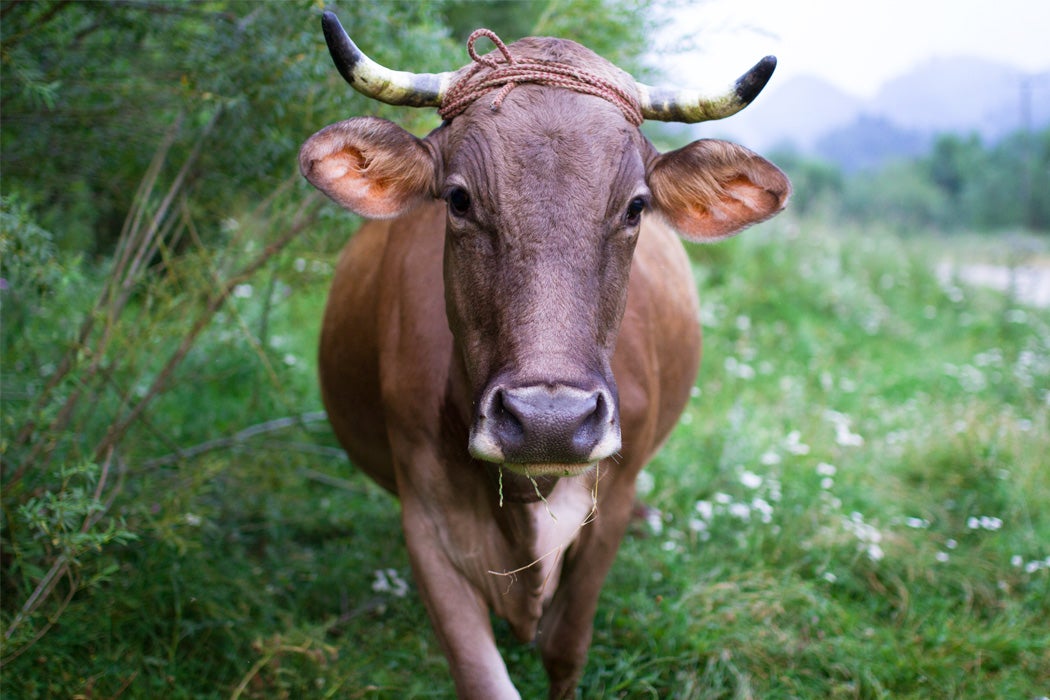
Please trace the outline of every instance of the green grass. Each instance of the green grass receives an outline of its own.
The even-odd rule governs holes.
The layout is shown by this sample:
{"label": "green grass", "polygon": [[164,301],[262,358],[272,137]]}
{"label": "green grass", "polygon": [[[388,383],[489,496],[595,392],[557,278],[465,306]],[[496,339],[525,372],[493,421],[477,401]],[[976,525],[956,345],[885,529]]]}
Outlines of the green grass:
{"label": "green grass", "polygon": [[[719,246],[692,248],[704,312],[705,353],[697,390],[672,439],[642,477],[643,498],[659,515],[631,529],[601,597],[590,658],[579,692],[585,698],[1038,698],[1050,691],[1050,310],[1020,307],[1000,293],[938,281],[932,266],[947,257],[988,258],[996,239],[897,237],[874,230],[831,231],[823,225],[781,218]],[[410,579],[395,502],[339,457],[306,451],[335,445],[323,422],[257,438],[237,446],[144,471],[122,494],[124,515],[140,539],[112,551],[116,572],[76,596],[47,635],[2,670],[4,697],[263,698],[449,698],[453,694],[444,659],[413,585],[400,597],[397,582]],[[278,268],[279,300],[270,310],[263,350],[243,339],[260,336],[262,280],[252,296],[233,300],[224,328],[204,339],[185,370],[198,381],[178,386],[160,403],[136,446],[142,458],[167,452],[157,430],[182,447],[273,418],[318,410],[313,357],[327,274],[302,250],[290,253]],[[543,697],[546,681],[536,654],[496,622],[497,636],[522,697]]]}

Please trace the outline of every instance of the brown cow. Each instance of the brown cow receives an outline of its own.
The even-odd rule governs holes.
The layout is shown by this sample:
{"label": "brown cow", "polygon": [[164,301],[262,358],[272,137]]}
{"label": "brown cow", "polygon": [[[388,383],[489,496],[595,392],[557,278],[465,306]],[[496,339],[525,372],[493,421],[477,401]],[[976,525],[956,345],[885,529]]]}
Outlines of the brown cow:
{"label": "brown cow", "polygon": [[767,57],[725,94],[710,98],[644,86],[585,48],[566,40],[531,38],[511,44],[482,58],[469,46],[476,63],[454,73],[417,75],[383,69],[359,52],[331,13],[322,22],[335,63],[353,88],[391,104],[441,107],[445,123],[421,140],[384,119],[354,118],[325,128],[305,142],[299,158],[302,174],[337,203],[370,219],[347,244],[338,264],[325,314],[320,347],[322,393],[334,431],[354,463],[399,498],[414,578],[446,655],[461,698],[518,698],[494,639],[489,610],[506,619],[519,639],[536,641],[550,679],[550,698],[571,697],[584,667],[600,590],[631,517],[637,474],[664,441],[687,402],[699,361],[698,305],[688,259],[674,231],[693,241],[720,239],[783,209],[791,186],[777,167],[738,145],[704,139],[661,156],[637,128],[643,118],[690,121],[727,116],[747,105],[767,81],[776,60]]}

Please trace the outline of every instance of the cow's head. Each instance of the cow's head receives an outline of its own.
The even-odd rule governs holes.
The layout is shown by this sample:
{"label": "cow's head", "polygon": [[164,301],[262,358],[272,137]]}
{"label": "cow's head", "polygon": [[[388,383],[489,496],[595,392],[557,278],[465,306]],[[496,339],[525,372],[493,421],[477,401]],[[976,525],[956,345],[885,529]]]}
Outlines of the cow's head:
{"label": "cow's head", "polygon": [[[660,155],[637,128],[643,118],[693,122],[727,116],[745,107],[765,85],[776,62],[770,57],[759,63],[725,94],[711,97],[644,86],[579,44],[558,39],[524,39],[483,58],[470,49],[477,62],[454,73],[418,75],[386,70],[369,60],[353,45],[334,16],[327,12],[322,26],[340,72],[355,89],[390,104],[441,107],[446,123],[421,140],[388,121],[364,117],[333,124],[307,140],[300,154],[300,168],[308,180],[345,208],[371,218],[395,217],[432,198],[444,199],[447,209],[444,270],[447,317],[471,383],[475,403],[468,450],[477,458],[533,475],[575,474],[620,450],[618,399],[610,362],[625,306],[633,251],[645,217],[662,216],[688,241],[709,241],[726,237],[783,209],[791,186],[774,165],[739,145],[704,139]],[[552,85],[518,70],[510,87],[500,74],[525,64],[570,71],[569,84]]]}

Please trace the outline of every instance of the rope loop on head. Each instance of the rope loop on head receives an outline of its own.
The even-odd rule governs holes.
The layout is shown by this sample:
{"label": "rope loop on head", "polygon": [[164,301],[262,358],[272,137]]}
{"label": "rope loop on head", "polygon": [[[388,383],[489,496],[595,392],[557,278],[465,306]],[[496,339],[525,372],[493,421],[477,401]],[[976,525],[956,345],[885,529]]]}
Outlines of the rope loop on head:
{"label": "rope loop on head", "polygon": [[[467,50],[474,63],[470,70],[450,87],[442,102],[439,114],[443,119],[449,120],[465,111],[470,104],[493,90],[498,90],[490,104],[491,110],[498,110],[507,94],[522,82],[555,86],[602,98],[617,106],[632,125],[640,126],[644,120],[638,100],[626,90],[595,74],[567,63],[538,59],[523,59],[514,57],[508,48],[495,33],[485,28],[473,31],[467,42]],[[502,60],[477,54],[475,46],[476,42],[481,37],[489,38],[502,56]],[[484,69],[488,69],[487,73],[481,74]]]}
{"label": "rope loop on head", "polygon": [[506,63],[511,64],[515,63],[514,58],[505,44],[494,32],[488,29],[482,28],[474,31],[468,39],[467,45],[468,53],[472,60],[493,69],[498,68],[498,63],[493,59],[478,54],[475,49],[475,45],[477,40],[482,37],[490,39],[504,57]]}

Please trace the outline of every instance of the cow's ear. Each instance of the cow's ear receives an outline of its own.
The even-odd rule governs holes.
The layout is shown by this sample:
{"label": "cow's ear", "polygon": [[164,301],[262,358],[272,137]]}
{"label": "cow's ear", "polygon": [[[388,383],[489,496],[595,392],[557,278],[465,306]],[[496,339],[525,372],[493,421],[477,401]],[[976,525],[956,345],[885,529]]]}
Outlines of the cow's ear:
{"label": "cow's ear", "polygon": [[360,117],[333,124],[318,132],[305,142],[299,153],[300,170],[306,179],[340,205],[366,218],[391,218],[403,213],[420,203],[430,195],[434,178],[434,163],[424,142],[390,121],[372,117]]}
{"label": "cow's ear", "polygon": [[664,215],[681,236],[693,242],[713,241],[733,235],[749,225],[765,220],[783,209],[791,192],[790,181],[776,166],[758,155],[738,145],[718,140],[699,140],[680,149],[657,156],[650,162],[648,178],[655,208]]}

